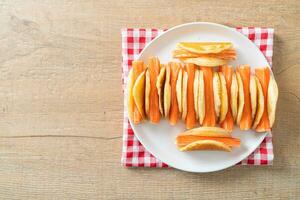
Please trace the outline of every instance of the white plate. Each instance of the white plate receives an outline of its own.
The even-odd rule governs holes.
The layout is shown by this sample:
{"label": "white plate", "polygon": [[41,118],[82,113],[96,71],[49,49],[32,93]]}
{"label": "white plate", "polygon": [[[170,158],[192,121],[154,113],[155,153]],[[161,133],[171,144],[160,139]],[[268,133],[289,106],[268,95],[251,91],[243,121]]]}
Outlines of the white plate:
{"label": "white plate", "polygon": [[[236,164],[244,159],[256,149],[263,140],[267,133],[257,133],[253,131],[241,131],[235,126],[232,136],[242,139],[240,148],[234,148],[232,152],[205,151],[185,152],[179,151],[174,143],[176,135],[185,130],[185,126],[181,121],[175,126],[169,125],[168,121],[164,119],[158,125],[154,125],[149,122],[144,123],[139,125],[131,124],[136,136],[146,149],[159,159],[170,166],[181,170],[193,172],[209,172],[221,170],[227,168]],[[203,22],[197,22],[180,25],[172,28],[162,34],[156,38],[146,46],[138,58],[146,62],[149,56],[158,56],[162,64],[172,60],[171,51],[175,48],[177,43],[183,41],[228,41],[232,42],[237,52],[237,61],[230,63],[234,66],[241,64],[249,64],[253,70],[255,66],[269,66],[268,62],[258,48],[247,38],[240,33],[233,29],[219,24]]]}

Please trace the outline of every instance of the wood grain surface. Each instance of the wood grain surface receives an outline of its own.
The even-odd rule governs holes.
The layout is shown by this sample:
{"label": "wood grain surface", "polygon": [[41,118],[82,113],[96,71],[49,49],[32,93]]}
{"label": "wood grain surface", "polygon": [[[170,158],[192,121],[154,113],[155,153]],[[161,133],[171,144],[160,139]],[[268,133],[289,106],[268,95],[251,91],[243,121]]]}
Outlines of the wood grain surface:
{"label": "wood grain surface", "polygon": [[[299,23],[300,17],[300,4],[298,0],[244,1],[227,0],[221,1],[183,1],[179,0],[167,1],[140,1],[58,0],[1,0],[0,5],[0,166],[0,199],[300,199],[300,193],[300,70],[300,41]],[[210,21],[232,26],[275,27],[274,71],[280,90],[276,123],[273,131],[275,154],[274,165],[269,167],[239,166],[215,173],[203,174],[193,174],[171,169],[128,169],[120,166],[123,107],[123,97],[121,89],[121,40],[120,29],[127,27],[167,28],[180,24],[195,21]]]}

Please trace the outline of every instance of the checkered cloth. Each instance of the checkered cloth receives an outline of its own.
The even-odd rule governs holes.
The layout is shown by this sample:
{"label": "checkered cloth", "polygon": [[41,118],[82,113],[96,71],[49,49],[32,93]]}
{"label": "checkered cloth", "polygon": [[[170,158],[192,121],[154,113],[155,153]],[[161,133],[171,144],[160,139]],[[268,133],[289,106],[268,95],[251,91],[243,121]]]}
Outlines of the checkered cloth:
{"label": "checkered cloth", "polygon": [[[124,100],[124,110],[123,145],[121,164],[127,167],[167,167],[169,166],[156,158],[147,151],[135,136],[128,119],[127,107],[125,97]],[[123,91],[125,91],[128,73],[131,67],[132,61],[136,59],[146,44],[166,30],[152,29],[138,29],[128,28],[126,29],[122,29],[122,72],[122,81]],[[237,27],[236,30],[244,35],[257,45],[257,46],[262,52],[271,66],[272,66],[273,44],[273,36],[274,30],[270,28],[242,27]],[[247,165],[271,165],[274,157],[273,153],[272,136],[270,132],[257,149],[249,156],[238,164]]]}

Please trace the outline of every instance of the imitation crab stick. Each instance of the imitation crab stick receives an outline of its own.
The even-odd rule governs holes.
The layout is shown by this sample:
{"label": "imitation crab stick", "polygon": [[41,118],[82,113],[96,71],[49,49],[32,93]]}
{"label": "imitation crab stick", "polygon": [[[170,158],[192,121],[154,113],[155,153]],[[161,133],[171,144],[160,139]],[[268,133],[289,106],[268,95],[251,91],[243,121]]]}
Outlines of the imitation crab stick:
{"label": "imitation crab stick", "polygon": [[187,111],[186,124],[186,128],[189,129],[194,128],[194,127],[196,123],[196,114],[194,106],[194,85],[195,69],[195,65],[189,63],[185,65],[188,76],[187,95]]}
{"label": "imitation crab stick", "polygon": [[170,74],[171,82],[171,104],[169,116],[169,120],[171,125],[175,125],[177,122],[180,115],[176,94],[176,85],[179,72],[181,68],[180,64],[178,63],[173,63],[172,61],[171,66]]}
{"label": "imitation crab stick", "polygon": [[[133,70],[133,80],[136,80],[138,76],[142,73],[144,69],[144,65],[143,61],[141,61],[137,60],[139,61],[134,61],[132,62]],[[138,123],[142,121],[143,118],[142,115],[138,109],[136,104],[134,104],[133,113],[133,119],[134,123]]]}
{"label": "imitation crab stick", "polygon": [[240,146],[240,140],[235,138],[225,137],[217,137],[199,136],[190,135],[188,136],[181,136],[176,138],[176,144],[179,146],[185,146],[193,142],[201,140],[212,140],[224,143],[225,144],[232,147],[236,147]]}
{"label": "imitation crab stick", "polygon": [[244,107],[240,123],[239,125],[241,130],[247,130],[251,128],[252,124],[252,114],[251,107],[250,88],[250,66],[246,65],[245,65],[238,67],[238,72],[240,73],[243,84],[244,96]]}
{"label": "imitation crab stick", "polygon": [[214,108],[214,104],[213,85],[213,68],[209,67],[201,67],[201,69],[203,72],[204,77],[204,81],[205,105],[205,115],[203,123],[203,126],[215,126],[216,121],[216,117]]}
{"label": "imitation crab stick", "polygon": [[224,75],[226,81],[226,85],[228,98],[228,111],[225,118],[220,124],[221,127],[229,131],[233,131],[234,121],[231,110],[231,90],[231,84],[232,80],[233,70],[232,66],[223,66],[219,68],[221,69],[220,70]]}
{"label": "imitation crab stick", "polygon": [[[261,84],[264,96],[264,105],[267,105],[267,101],[268,87],[270,79],[270,71],[268,67],[264,67],[266,68],[256,68],[255,70],[255,74]],[[267,106],[264,106],[264,109],[263,114],[261,120],[257,126],[256,129],[257,132],[262,132],[269,131],[270,129],[270,125],[267,110]]]}
{"label": "imitation crab stick", "polygon": [[156,86],[157,78],[158,74],[159,76],[160,68],[160,64],[159,59],[155,57],[150,57],[148,63],[149,67],[148,67],[150,75],[150,94],[149,99],[150,97],[149,106],[149,117],[152,123],[157,124],[160,120],[159,99],[158,95],[158,91]]}

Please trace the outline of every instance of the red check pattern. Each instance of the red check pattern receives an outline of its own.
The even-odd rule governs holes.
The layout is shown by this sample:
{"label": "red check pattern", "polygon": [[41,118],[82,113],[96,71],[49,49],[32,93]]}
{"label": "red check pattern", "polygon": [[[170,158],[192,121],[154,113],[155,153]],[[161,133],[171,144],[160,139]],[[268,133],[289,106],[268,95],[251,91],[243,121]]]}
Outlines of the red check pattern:
{"label": "red check pattern", "polygon": [[[168,167],[168,165],[162,162],[149,153],[142,145],[135,136],[129,122],[125,97],[124,99],[124,114],[123,137],[123,146],[121,164],[127,167]],[[122,81],[123,91],[124,93],[127,83],[127,77],[133,60],[135,60],[146,44],[166,30],[152,29],[139,29],[127,28],[121,30],[122,36]],[[257,45],[257,46],[263,53],[272,67],[273,43],[274,30],[271,28],[243,27],[238,27],[235,29],[244,35]],[[272,139],[272,135],[270,132],[257,149],[249,156],[238,164],[247,165],[271,165],[274,157]]]}

